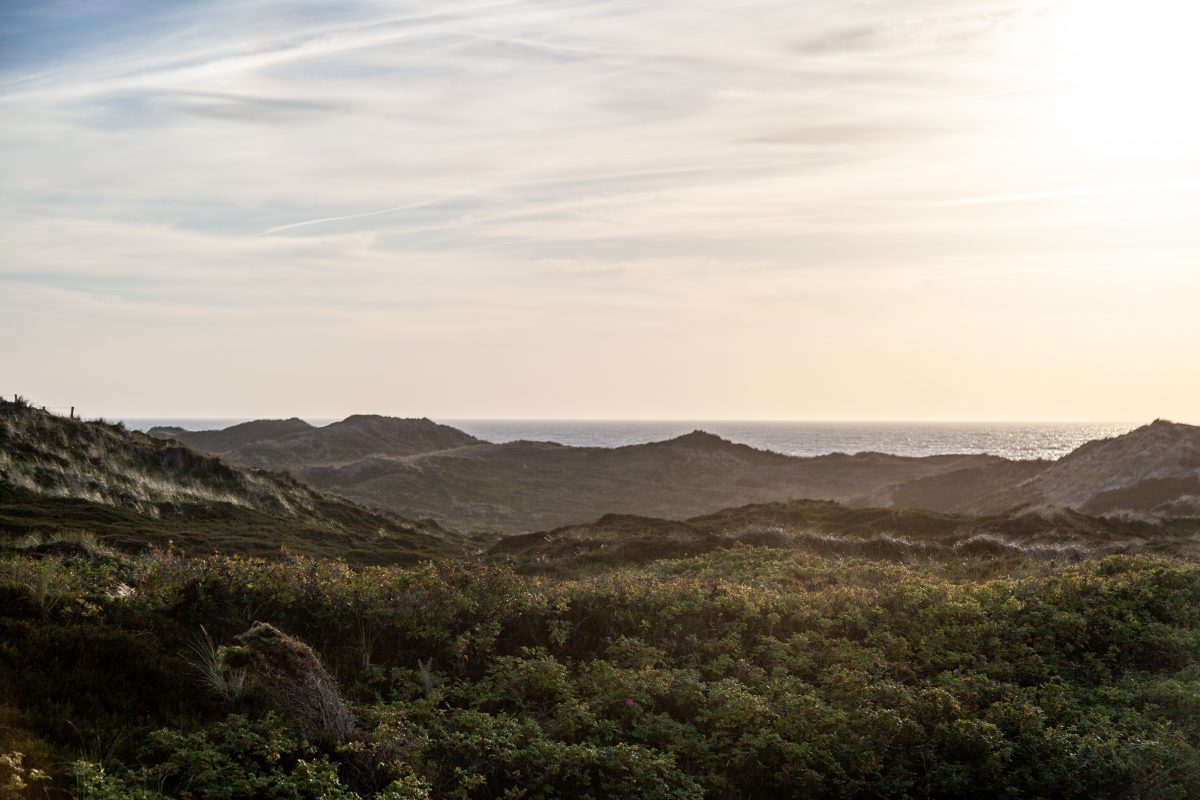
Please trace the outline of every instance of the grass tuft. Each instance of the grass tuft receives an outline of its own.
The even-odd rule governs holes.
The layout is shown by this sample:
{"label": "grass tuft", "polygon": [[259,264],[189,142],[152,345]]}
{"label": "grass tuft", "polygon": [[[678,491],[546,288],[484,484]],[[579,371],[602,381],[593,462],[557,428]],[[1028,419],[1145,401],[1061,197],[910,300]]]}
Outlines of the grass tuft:
{"label": "grass tuft", "polygon": [[246,673],[244,669],[228,667],[223,661],[221,648],[217,645],[205,627],[201,625],[200,632],[187,643],[191,653],[183,658],[206,689],[226,703],[235,703],[243,698],[246,686]]}

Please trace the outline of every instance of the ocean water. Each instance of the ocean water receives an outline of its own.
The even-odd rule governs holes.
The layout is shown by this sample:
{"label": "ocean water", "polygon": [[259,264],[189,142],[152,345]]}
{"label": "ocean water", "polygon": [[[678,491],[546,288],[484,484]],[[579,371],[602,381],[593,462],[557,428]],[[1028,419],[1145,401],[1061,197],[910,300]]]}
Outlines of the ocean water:
{"label": "ocean water", "polygon": [[574,445],[611,447],[662,440],[700,430],[755,447],[795,456],[814,456],[836,452],[853,453],[871,451],[910,456],[989,453],[1011,459],[1058,458],[1090,440],[1121,435],[1137,425],[1114,423],[937,423],[768,421],[564,421],[456,420],[448,423],[482,439],[497,442],[527,439]]}
{"label": "ocean water", "polygon": [[[754,447],[796,456],[812,456],[837,452],[852,453],[871,451],[910,456],[987,453],[1011,459],[1056,459],[1090,440],[1121,435],[1137,426],[1129,423],[1008,423],[867,422],[665,421],[526,420],[444,420],[437,420],[493,443],[520,440],[550,441],[573,446],[614,447],[669,439],[699,429]],[[126,426],[142,431],[156,425],[172,425],[191,430],[223,428],[246,420],[242,419],[125,419]],[[335,420],[309,419],[313,425],[325,425]]]}

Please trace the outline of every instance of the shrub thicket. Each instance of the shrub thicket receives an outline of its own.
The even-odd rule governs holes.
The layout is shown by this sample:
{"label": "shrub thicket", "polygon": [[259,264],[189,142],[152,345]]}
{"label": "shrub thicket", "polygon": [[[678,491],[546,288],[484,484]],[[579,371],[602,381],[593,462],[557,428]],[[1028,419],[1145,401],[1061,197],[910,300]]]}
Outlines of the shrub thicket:
{"label": "shrub thicket", "polygon": [[[522,576],[505,567],[463,562],[355,569],[336,561],[299,559],[271,562],[239,557],[99,559],[70,551],[12,553],[0,560],[0,665],[22,735],[53,747],[62,760],[55,779],[81,798],[158,797],[441,798],[957,797],[1186,798],[1200,794],[1200,566],[1132,556],[1065,564],[1026,560],[901,564],[744,549],[575,577]],[[201,626],[224,646],[259,621],[299,640],[288,659],[316,651],[358,721],[335,736],[320,735],[250,679],[241,695],[206,692],[187,662]],[[254,672],[256,654],[232,666]]]}

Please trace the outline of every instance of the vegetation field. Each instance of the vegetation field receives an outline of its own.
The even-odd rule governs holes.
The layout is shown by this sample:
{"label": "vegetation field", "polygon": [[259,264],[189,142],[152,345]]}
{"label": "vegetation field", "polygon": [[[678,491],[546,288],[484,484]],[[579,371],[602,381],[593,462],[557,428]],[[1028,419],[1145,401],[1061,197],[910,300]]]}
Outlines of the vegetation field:
{"label": "vegetation field", "polygon": [[1019,557],[897,561],[742,547],[685,558],[546,575],[523,574],[510,566],[460,560],[365,568],[301,556],[270,561],[240,556],[185,556],[166,549],[130,557],[89,542],[66,539],[9,546],[0,559],[0,779],[8,796],[102,798],[842,798],[1192,798],[1200,796],[1200,566],[1184,560],[1122,555],[1068,563]]}

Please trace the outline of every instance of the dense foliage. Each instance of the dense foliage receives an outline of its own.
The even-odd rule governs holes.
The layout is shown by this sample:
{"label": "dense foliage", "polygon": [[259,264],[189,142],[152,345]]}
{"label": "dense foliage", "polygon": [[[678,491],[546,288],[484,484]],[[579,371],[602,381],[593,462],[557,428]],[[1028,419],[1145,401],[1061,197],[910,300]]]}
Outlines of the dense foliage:
{"label": "dense foliage", "polygon": [[[185,558],[168,552],[133,559],[89,548],[8,555],[0,562],[0,667],[5,686],[0,752],[24,752],[24,770],[42,769],[78,798],[534,798],[919,797],[1191,798],[1200,796],[1200,566],[1187,562],[1120,556],[1073,564],[1014,559],[897,563],[746,548],[577,576],[525,576],[501,566],[462,562],[354,569],[340,562],[300,558],[272,562],[240,557]],[[296,653],[316,653],[356,717],[351,734],[321,735],[248,681],[235,681],[225,656],[258,620],[296,638]],[[233,647],[201,658],[208,640]],[[39,780],[13,796],[42,796]]]}

